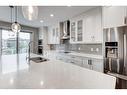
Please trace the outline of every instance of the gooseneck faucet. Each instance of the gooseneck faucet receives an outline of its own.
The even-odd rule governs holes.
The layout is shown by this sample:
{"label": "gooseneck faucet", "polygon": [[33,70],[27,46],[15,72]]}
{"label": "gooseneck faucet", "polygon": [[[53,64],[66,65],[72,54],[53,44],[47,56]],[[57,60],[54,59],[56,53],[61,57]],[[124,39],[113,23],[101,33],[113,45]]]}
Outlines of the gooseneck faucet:
{"label": "gooseneck faucet", "polygon": [[30,41],[28,44],[28,57],[26,59],[28,58],[28,61],[30,61],[30,57],[31,47],[31,43],[37,43],[34,41]]}

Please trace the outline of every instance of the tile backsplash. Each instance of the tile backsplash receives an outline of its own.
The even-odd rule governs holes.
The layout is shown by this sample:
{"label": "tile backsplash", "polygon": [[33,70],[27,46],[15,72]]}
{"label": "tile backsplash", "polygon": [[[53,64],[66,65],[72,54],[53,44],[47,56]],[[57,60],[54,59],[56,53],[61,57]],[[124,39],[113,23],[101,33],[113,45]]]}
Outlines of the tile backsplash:
{"label": "tile backsplash", "polygon": [[64,44],[55,45],[51,45],[51,49],[54,50],[60,50],[69,51],[73,51],[85,53],[92,54],[102,55],[102,44],[70,44],[69,41],[65,41]]}

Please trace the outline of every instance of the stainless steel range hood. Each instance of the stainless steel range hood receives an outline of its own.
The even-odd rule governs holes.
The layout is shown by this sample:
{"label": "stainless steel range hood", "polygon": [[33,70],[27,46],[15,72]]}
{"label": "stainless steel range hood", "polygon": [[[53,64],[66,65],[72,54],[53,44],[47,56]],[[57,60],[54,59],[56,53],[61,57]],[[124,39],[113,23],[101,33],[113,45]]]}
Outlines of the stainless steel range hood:
{"label": "stainless steel range hood", "polygon": [[62,35],[63,34],[61,39],[65,40],[63,39],[69,39],[70,37],[70,21],[68,20],[63,22],[63,26],[62,33],[63,31]]}

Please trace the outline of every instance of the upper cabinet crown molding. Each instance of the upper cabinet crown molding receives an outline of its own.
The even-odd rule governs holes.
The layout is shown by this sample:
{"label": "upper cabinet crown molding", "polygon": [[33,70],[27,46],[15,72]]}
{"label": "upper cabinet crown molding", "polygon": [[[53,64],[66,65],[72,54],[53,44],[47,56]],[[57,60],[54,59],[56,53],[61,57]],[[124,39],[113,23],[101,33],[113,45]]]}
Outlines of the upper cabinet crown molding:
{"label": "upper cabinet crown molding", "polygon": [[103,28],[107,28],[118,27],[127,25],[127,7],[123,6],[109,6],[107,7],[103,7]]}

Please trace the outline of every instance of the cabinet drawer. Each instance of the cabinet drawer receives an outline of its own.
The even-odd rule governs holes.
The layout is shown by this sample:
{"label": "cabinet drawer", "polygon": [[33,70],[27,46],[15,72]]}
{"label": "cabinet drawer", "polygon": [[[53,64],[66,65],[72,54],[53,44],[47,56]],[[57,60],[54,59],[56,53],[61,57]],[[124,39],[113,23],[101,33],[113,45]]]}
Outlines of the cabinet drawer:
{"label": "cabinet drawer", "polygon": [[92,64],[93,64],[91,59],[85,58],[84,60],[83,58],[83,63],[82,67],[90,69],[92,69]]}
{"label": "cabinet drawer", "polygon": [[70,63],[80,66],[82,66],[83,61],[82,60],[78,61],[79,60],[68,59],[68,63]]}

